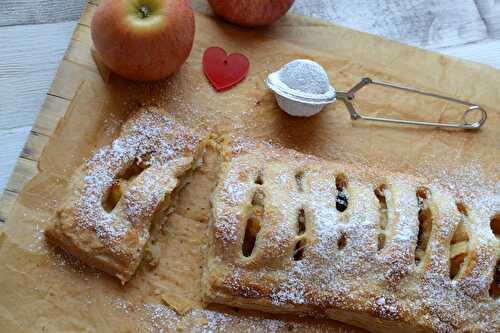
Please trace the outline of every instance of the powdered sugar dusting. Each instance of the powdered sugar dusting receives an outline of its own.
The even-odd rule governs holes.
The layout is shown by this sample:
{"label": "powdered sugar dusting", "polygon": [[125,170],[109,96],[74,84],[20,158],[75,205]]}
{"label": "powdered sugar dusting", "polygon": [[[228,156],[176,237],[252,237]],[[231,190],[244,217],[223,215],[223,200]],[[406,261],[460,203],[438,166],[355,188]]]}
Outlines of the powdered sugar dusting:
{"label": "powdered sugar dusting", "polygon": [[[338,307],[344,310],[367,311],[385,320],[404,320],[411,325],[416,323],[435,331],[457,331],[478,330],[488,332],[500,329],[498,314],[499,304],[487,294],[498,252],[498,241],[489,229],[489,219],[500,210],[500,183],[484,175],[476,162],[456,172],[445,171],[427,178],[380,172],[348,165],[340,165],[265,144],[260,145],[236,139],[235,148],[229,160],[214,198],[213,233],[222,233],[226,230],[236,230],[230,238],[215,238],[213,246],[216,261],[211,260],[206,274],[216,273],[208,286],[209,300],[216,289],[215,299],[237,305],[265,304],[281,311],[304,311],[304,307],[317,314],[323,309]],[[262,188],[266,195],[263,205],[269,214],[264,217],[251,260],[243,259],[240,254],[245,220],[245,209],[251,200],[248,194],[254,191],[255,170],[261,170],[264,176]],[[470,238],[474,239],[472,251],[476,253],[466,270],[457,279],[451,279],[449,271],[449,239],[463,218],[467,226]],[[424,184],[432,193],[433,232],[427,248],[427,256],[422,265],[415,264],[415,251],[419,230],[417,188]],[[385,183],[388,217],[387,238],[381,249],[377,242],[380,214],[378,201],[372,190],[381,183]],[[294,247],[297,243],[296,227],[297,213],[301,207],[305,210],[307,243],[301,260],[293,259]],[[347,189],[349,205],[346,211],[340,213],[335,206],[336,189],[335,180],[339,173],[345,173],[349,181]],[[462,200],[468,208],[468,216],[462,216],[455,205]],[[303,173],[300,191],[293,177],[299,171]],[[238,195],[233,194],[235,182]]]}
{"label": "powdered sugar dusting", "polygon": [[[189,138],[191,133],[179,133],[179,126],[174,128],[171,120],[156,113],[144,112],[128,121],[123,127],[121,136],[109,146],[100,149],[95,154],[85,165],[83,186],[75,189],[79,198],[76,207],[78,211],[77,216],[87,228],[95,228],[98,237],[103,240],[122,238],[139,219],[152,214],[160,199],[159,194],[163,190],[153,185],[159,182],[163,174],[160,169],[185,151],[193,151],[196,144],[196,139]],[[103,197],[107,190],[113,183],[119,172],[136,159],[140,159],[147,155],[149,168],[158,169],[156,173],[148,173],[148,177],[143,178],[145,182],[131,189],[130,197],[141,201],[125,200],[126,211],[124,215],[129,218],[116,220],[116,214],[107,214],[102,207]],[[174,131],[179,135],[173,141],[171,136]]]}
{"label": "powdered sugar dusting", "polygon": [[287,64],[279,71],[279,77],[284,85],[290,89],[293,89],[300,92],[315,95],[325,94],[330,88],[330,84],[327,73],[325,71],[320,65],[313,61],[302,59],[298,59]]}
{"label": "powdered sugar dusting", "polygon": [[440,169],[435,171],[431,176],[430,182],[440,184],[445,189],[456,196],[457,200],[462,201],[468,206],[471,207],[484,218],[488,219],[500,211],[500,166],[495,170],[495,174],[488,176],[483,170],[479,161],[469,161],[462,166],[458,166],[455,170]]}
{"label": "powdered sugar dusting", "polygon": [[[63,245],[70,241],[83,252],[88,251],[92,260],[115,260],[121,268],[108,268],[123,280],[132,276],[140,261],[144,246],[148,240],[151,221],[156,210],[177,186],[179,177],[192,167],[200,148],[201,139],[188,129],[152,109],[142,109],[130,117],[121,129],[120,136],[109,145],[100,149],[81,167],[72,176],[69,187],[72,191],[66,200],[52,233],[53,238],[60,238]],[[140,172],[128,181],[128,186],[114,207],[108,212],[104,206],[107,194],[115,183],[119,180],[129,167],[139,164],[143,166]]]}
{"label": "powdered sugar dusting", "polygon": [[175,311],[163,305],[155,304],[133,305],[121,299],[115,299],[110,302],[113,307],[130,315],[138,314],[143,325],[147,332],[195,332],[204,333],[227,332],[235,331],[242,332],[264,332],[268,333],[281,332],[309,332],[313,333],[320,332],[345,333],[354,332],[355,330],[339,323],[317,322],[311,320],[277,319],[268,318],[261,316],[240,314],[233,311],[223,312],[206,309],[194,309],[183,316],[177,315]]}

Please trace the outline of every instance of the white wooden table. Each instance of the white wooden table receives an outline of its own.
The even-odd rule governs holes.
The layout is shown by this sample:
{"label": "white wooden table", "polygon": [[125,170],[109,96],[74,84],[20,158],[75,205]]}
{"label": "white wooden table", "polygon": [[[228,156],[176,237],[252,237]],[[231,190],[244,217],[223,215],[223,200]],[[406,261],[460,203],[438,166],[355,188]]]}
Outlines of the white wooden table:
{"label": "white wooden table", "polygon": [[[35,117],[44,99],[86,0],[1,0],[0,21],[0,192],[2,191],[13,168],[17,157],[20,153]],[[321,18],[356,29],[380,35],[409,44],[500,68],[500,1],[495,0],[296,0],[291,12]]]}

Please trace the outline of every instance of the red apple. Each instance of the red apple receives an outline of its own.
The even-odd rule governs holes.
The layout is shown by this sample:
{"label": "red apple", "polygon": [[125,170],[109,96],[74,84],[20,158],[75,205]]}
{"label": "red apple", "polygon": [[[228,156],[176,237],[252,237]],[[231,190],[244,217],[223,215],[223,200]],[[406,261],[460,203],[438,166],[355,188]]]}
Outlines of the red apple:
{"label": "red apple", "polygon": [[102,61],[114,72],[124,77],[132,80],[149,81],[161,79],[168,76],[177,71],[187,58],[192,48],[195,28],[193,12],[187,0],[102,0],[91,22],[91,33],[95,48]]}
{"label": "red apple", "polygon": [[247,26],[264,26],[272,24],[285,14],[293,4],[294,0],[208,0],[212,8],[217,15],[230,22],[238,25]]}

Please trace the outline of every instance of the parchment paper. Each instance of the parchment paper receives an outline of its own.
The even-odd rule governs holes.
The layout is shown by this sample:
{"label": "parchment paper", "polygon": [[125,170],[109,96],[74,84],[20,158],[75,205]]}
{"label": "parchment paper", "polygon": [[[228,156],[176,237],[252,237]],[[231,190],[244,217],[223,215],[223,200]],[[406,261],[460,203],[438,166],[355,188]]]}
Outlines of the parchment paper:
{"label": "parchment paper", "polygon": [[[115,331],[124,332],[173,330],[286,331],[314,331],[353,332],[357,330],[331,321],[266,315],[223,308],[201,309],[199,277],[204,260],[206,221],[202,215],[177,212],[167,221],[162,240],[162,255],[159,268],[151,270],[141,267],[136,277],[123,288],[118,281],[85,266],[45,242],[43,231],[53,220],[55,209],[64,193],[69,175],[97,147],[109,142],[128,113],[141,105],[153,104],[164,107],[167,113],[199,131],[241,132],[329,159],[361,164],[376,170],[389,170],[422,175],[434,181],[445,184],[472,205],[481,196],[488,198],[483,209],[489,211],[499,210],[500,150],[500,72],[488,67],[451,59],[364,34],[306,19],[287,18],[275,27],[259,31],[236,28],[198,13],[195,46],[188,61],[174,77],[154,84],[131,83],[111,75],[106,83],[99,81],[83,83],[39,161],[39,173],[20,194],[6,224],[0,227],[0,332],[53,332],[64,331],[97,332]],[[482,131],[472,132],[352,122],[343,104],[337,103],[316,116],[306,119],[292,118],[280,111],[264,83],[267,74],[294,58],[309,58],[323,64],[337,90],[346,90],[364,76],[401,83],[474,101],[483,105],[489,111],[489,118]],[[398,92],[369,87],[357,98],[365,113],[431,120],[458,120],[462,111],[453,112],[451,105]],[[251,66],[248,77],[232,90],[217,94],[210,86],[201,71],[202,52],[209,46],[222,46],[229,52],[242,52],[250,58]]]}

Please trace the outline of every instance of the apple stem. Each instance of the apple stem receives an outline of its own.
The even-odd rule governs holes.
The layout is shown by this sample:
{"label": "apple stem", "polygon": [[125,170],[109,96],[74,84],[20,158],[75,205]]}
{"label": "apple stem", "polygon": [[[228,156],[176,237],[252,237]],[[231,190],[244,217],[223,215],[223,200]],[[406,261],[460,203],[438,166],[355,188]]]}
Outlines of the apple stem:
{"label": "apple stem", "polygon": [[145,18],[151,15],[151,11],[150,7],[146,5],[142,5],[139,9],[139,13],[141,17],[141,18]]}

